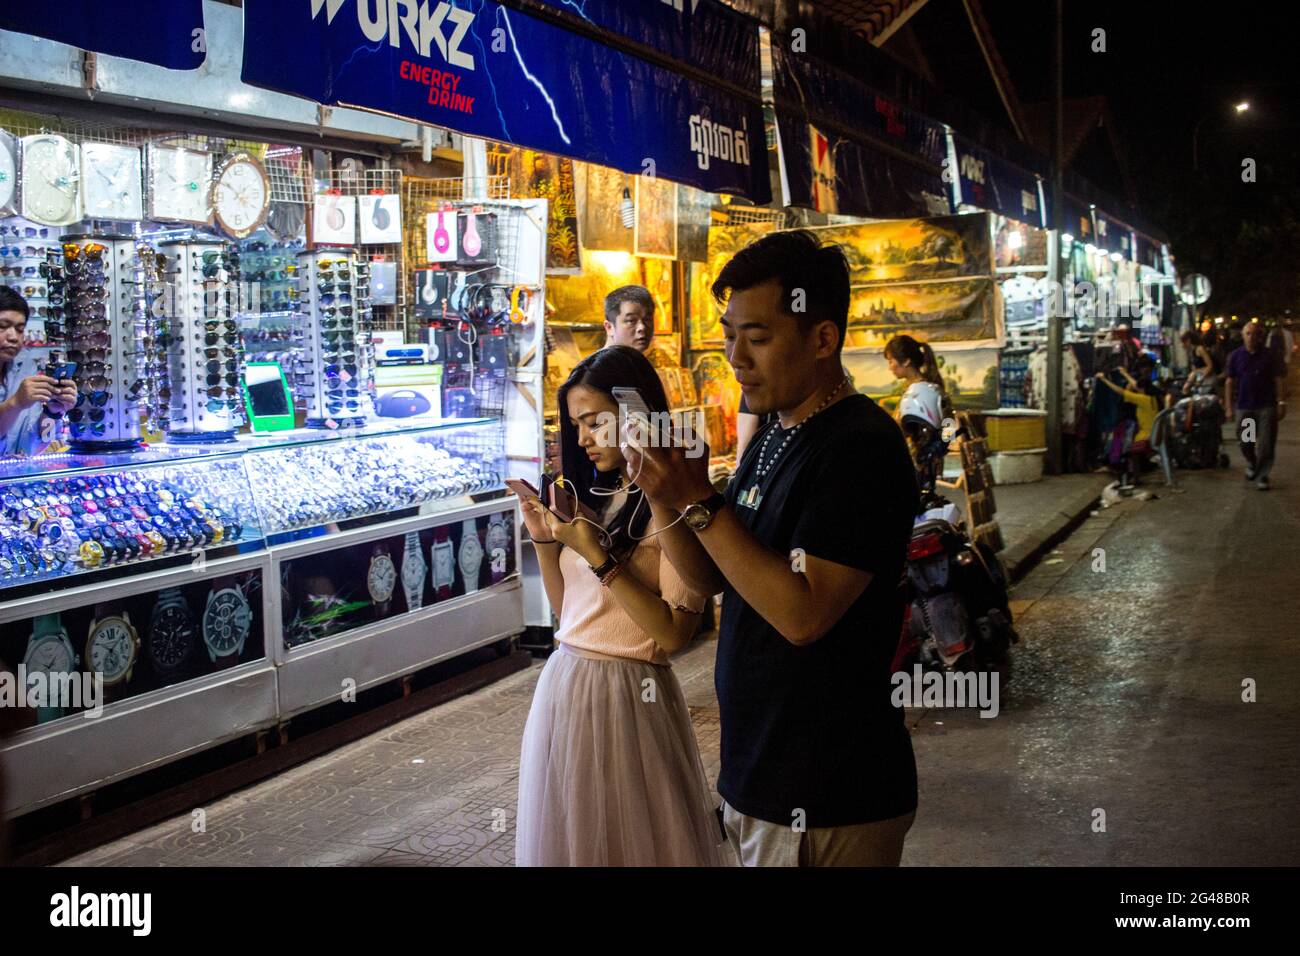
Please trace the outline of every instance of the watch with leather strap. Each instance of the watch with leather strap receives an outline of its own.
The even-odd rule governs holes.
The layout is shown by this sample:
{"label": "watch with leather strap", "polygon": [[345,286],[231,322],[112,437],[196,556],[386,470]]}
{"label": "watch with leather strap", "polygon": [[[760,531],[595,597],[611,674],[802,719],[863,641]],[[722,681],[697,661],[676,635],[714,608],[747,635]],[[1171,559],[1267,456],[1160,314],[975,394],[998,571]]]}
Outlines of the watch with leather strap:
{"label": "watch with leather strap", "polygon": [[709,526],[726,502],[725,494],[715,493],[709,497],[691,504],[682,512],[684,523],[693,530],[697,532],[705,530]]}
{"label": "watch with leather strap", "polygon": [[[58,613],[38,615],[32,619],[33,628],[23,659],[28,674],[42,672],[48,677],[59,674],[70,674],[76,671],[78,658],[67,632]],[[65,710],[60,706],[47,706],[35,707],[37,724],[63,717]]]}
{"label": "watch with leather strap", "polygon": [[451,597],[455,579],[455,553],[450,537],[450,531],[446,525],[435,529],[430,558],[432,579],[436,600],[440,601]]}
{"label": "watch with leather strap", "polygon": [[217,669],[235,666],[239,661],[252,624],[253,614],[244,586],[239,585],[237,579],[232,576],[213,580],[211,590],[208,595],[202,619],[202,636],[212,663]]}
{"label": "watch with leather strap", "polygon": [[387,617],[390,611],[391,599],[398,577],[396,568],[386,548],[377,542],[372,548],[369,570],[367,576],[367,587],[375,609],[377,619]]}
{"label": "watch with leather strap", "polygon": [[197,653],[199,641],[196,623],[181,588],[174,587],[160,591],[151,615],[149,638],[145,646],[145,651],[154,673],[163,684],[172,683],[189,669]]}
{"label": "watch with leather strap", "polygon": [[89,629],[83,658],[86,669],[92,674],[101,673],[105,700],[118,699],[130,681],[141,647],[139,635],[126,612],[114,612],[110,604],[104,603],[94,606],[94,616]]}

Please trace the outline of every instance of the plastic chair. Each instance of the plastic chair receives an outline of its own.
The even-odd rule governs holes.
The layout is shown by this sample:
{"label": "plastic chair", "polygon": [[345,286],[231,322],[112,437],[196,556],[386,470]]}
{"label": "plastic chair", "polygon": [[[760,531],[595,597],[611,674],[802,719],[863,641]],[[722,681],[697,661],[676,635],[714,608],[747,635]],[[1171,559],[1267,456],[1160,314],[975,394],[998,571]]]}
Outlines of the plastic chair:
{"label": "plastic chair", "polygon": [[1170,487],[1176,487],[1176,481],[1173,470],[1172,457],[1168,446],[1172,428],[1172,413],[1176,410],[1171,407],[1160,411],[1155,418],[1152,425],[1151,442],[1152,446],[1158,453],[1165,479],[1165,484]]}

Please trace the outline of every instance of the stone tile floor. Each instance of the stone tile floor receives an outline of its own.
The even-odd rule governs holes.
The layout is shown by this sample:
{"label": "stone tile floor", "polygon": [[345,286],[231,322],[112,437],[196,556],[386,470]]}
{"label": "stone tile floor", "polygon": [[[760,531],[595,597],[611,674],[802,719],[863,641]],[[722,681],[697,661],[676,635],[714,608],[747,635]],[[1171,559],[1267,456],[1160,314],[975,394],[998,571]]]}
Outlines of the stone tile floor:
{"label": "stone tile floor", "polygon": [[[203,807],[204,832],[195,832],[195,814],[179,816],[65,861],[69,866],[513,866],[519,749],[524,725],[543,661],[532,667]],[[712,677],[716,635],[708,634],[673,661],[689,706],[711,787],[718,770],[719,724]]]}

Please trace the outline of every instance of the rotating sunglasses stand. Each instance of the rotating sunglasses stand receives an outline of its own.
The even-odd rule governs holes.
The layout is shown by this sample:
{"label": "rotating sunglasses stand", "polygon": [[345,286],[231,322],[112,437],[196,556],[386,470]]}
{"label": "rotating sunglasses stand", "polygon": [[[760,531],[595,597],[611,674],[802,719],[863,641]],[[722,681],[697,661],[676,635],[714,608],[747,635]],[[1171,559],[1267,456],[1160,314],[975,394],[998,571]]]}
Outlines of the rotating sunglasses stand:
{"label": "rotating sunglasses stand", "polygon": [[167,354],[171,388],[167,441],[171,443],[212,443],[234,441],[241,418],[239,336],[231,296],[236,286],[227,267],[228,246],[224,243],[178,240],[159,244],[159,252],[167,258],[168,305]]}
{"label": "rotating sunglasses stand", "polygon": [[139,387],[145,373],[144,357],[135,344],[143,329],[135,305],[138,286],[134,284],[132,264],[137,254],[136,241],[127,236],[78,234],[63,237],[64,318],[64,342],[69,359],[79,362],[74,376],[79,392],[77,404],[67,415],[71,452],[78,454],[99,454],[134,450],[142,446]]}
{"label": "rotating sunglasses stand", "polygon": [[373,413],[374,395],[374,348],[371,334],[373,323],[368,296],[359,293],[368,288],[368,278],[358,274],[357,256],[350,248],[324,248],[300,253],[298,275],[300,294],[296,333],[302,345],[292,379],[296,401],[306,409],[306,427],[333,429],[362,426]]}

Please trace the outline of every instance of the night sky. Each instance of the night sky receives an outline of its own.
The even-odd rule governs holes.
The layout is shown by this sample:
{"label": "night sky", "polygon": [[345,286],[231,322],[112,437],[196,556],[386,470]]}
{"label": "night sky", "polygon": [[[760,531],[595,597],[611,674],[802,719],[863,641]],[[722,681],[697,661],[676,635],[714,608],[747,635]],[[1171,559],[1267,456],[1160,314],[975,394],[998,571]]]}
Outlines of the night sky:
{"label": "night sky", "polygon": [[[1217,294],[1209,306],[1279,313],[1300,303],[1300,198],[1295,170],[1300,153],[1297,95],[1300,91],[1293,20],[1281,3],[1196,4],[1161,0],[1067,0],[1065,28],[1065,98],[1105,95],[1115,120],[1140,209],[1147,219],[1171,235],[1181,270],[1202,269],[1215,281]],[[938,84],[985,114],[1007,122],[960,0],[931,0],[912,22]],[[982,6],[1022,103],[1046,102],[1051,94],[1052,0],[983,0]],[[1102,136],[1096,136],[1075,162],[1075,169],[1111,193],[1127,199],[1127,186]],[[1200,176],[1192,171],[1192,134],[1197,122],[1208,115],[1200,129]],[[1257,160],[1257,182],[1242,183],[1242,159]],[[1092,53],[1092,30],[1106,30],[1106,53]],[[1252,107],[1239,117],[1231,105],[1247,99]]]}

